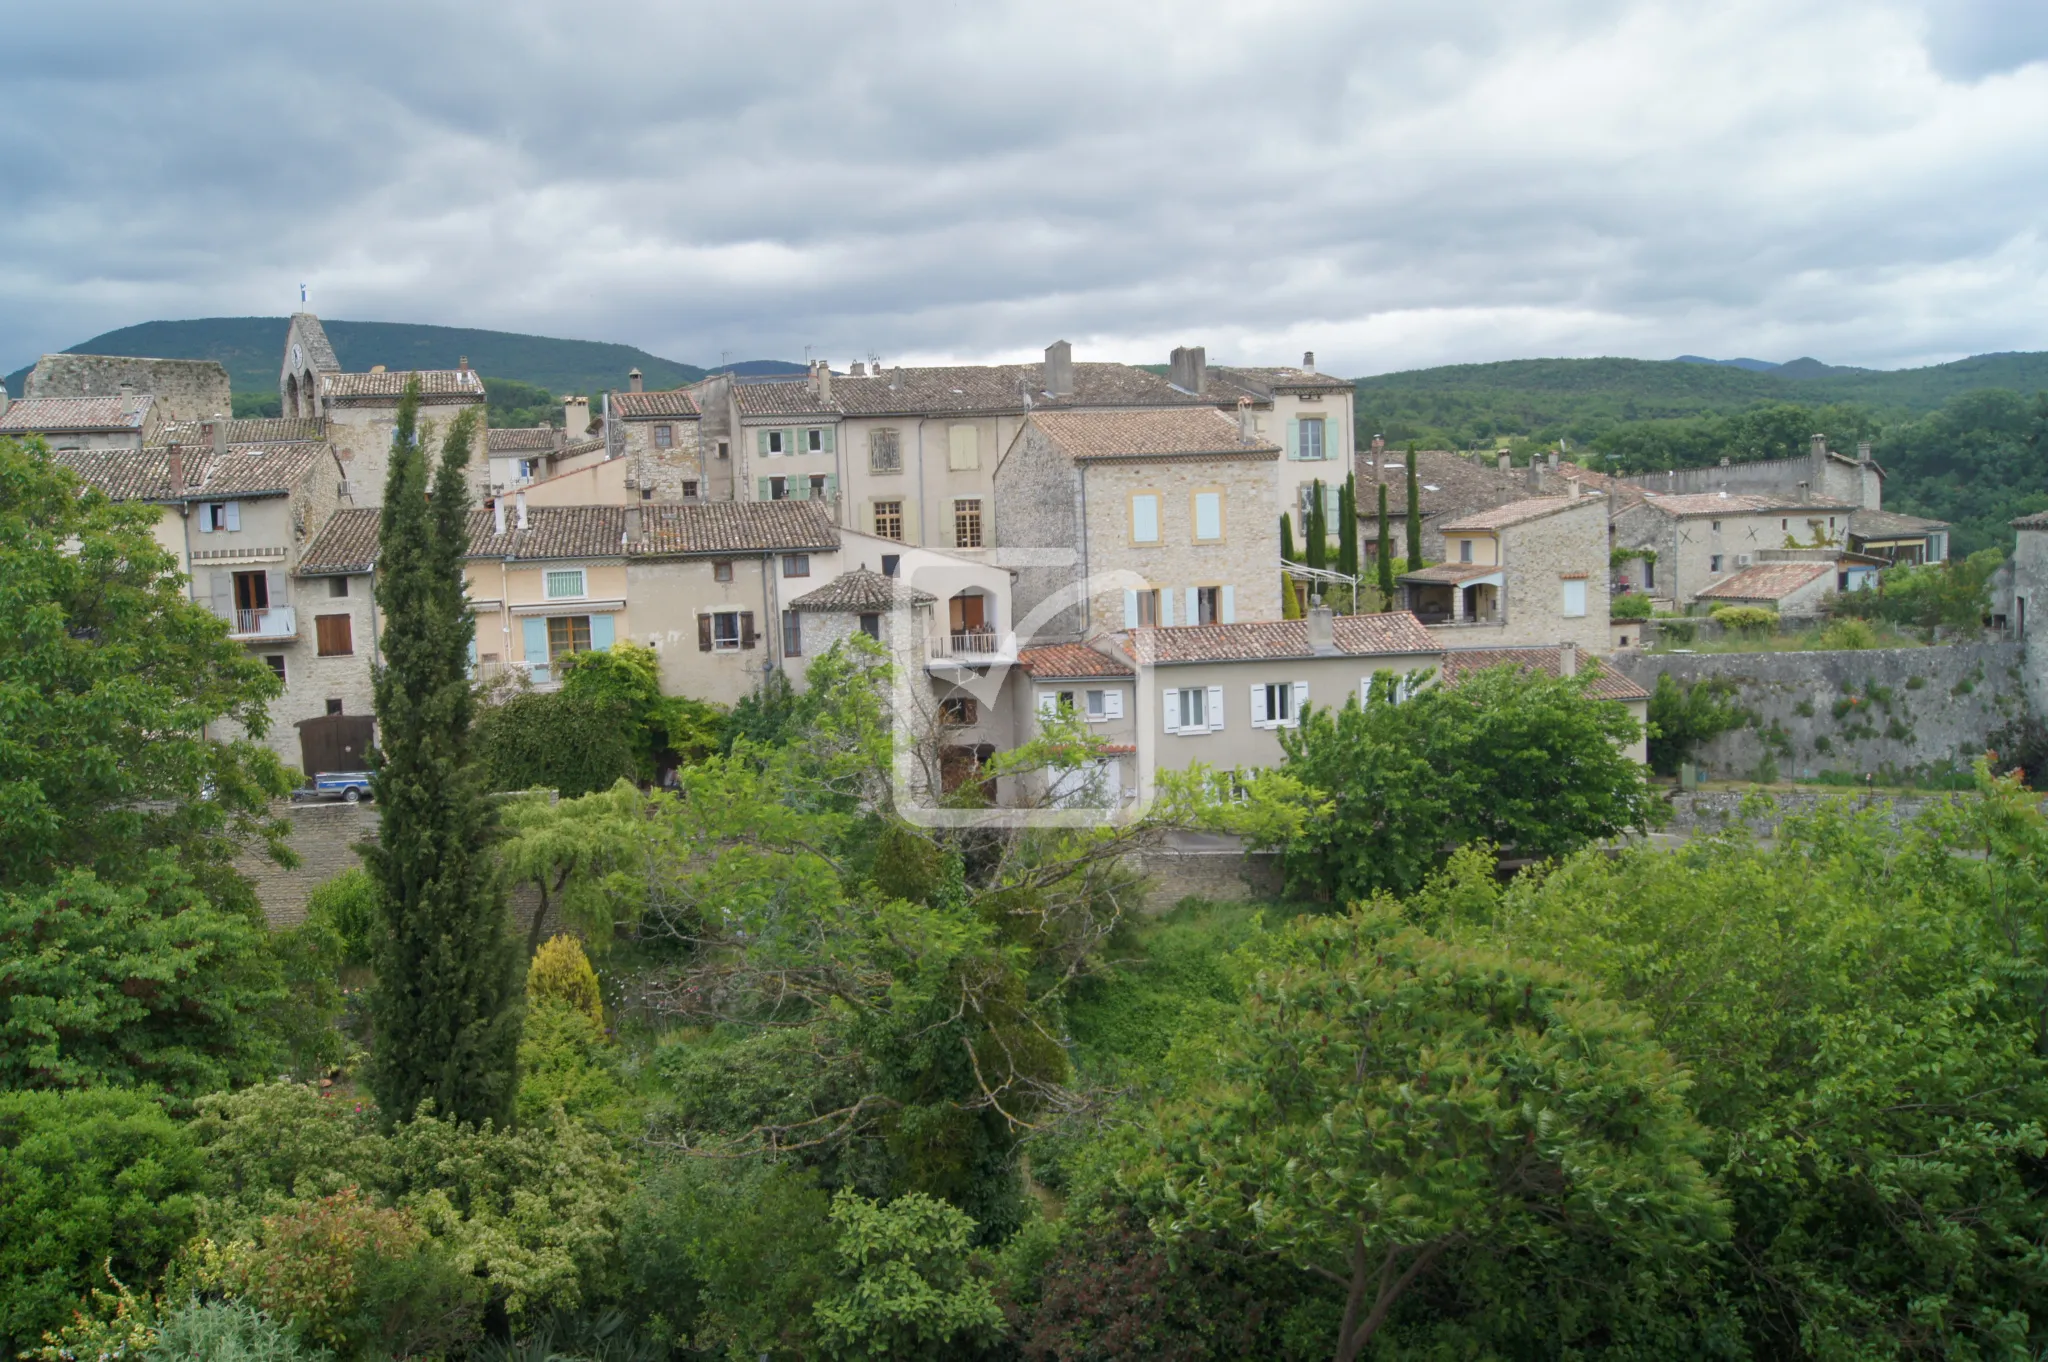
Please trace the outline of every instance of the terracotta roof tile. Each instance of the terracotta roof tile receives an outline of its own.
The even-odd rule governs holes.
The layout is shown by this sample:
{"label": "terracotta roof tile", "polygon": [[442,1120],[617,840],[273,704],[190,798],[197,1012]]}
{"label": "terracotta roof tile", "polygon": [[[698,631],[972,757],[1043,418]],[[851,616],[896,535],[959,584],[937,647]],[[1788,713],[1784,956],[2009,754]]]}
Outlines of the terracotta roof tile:
{"label": "terracotta roof tile", "polygon": [[792,600],[789,607],[803,612],[882,613],[899,607],[932,605],[938,600],[933,594],[909,586],[864,567],[858,567],[841,575],[825,586]]}
{"label": "terracotta roof tile", "polygon": [[701,413],[693,398],[682,389],[647,392],[617,392],[610,396],[610,407],[614,415],[625,420],[660,418],[698,418]]}
{"label": "terracotta roof tile", "polygon": [[[229,419],[226,424],[225,439],[228,444],[302,443],[320,441],[326,438],[323,422],[317,418],[278,417]],[[202,445],[211,443],[203,422],[194,420],[172,423],[163,429],[158,438],[164,444]]]}
{"label": "terracotta roof tile", "polygon": [[495,531],[493,511],[472,510],[468,519],[469,557],[514,559],[619,558],[626,556],[624,506],[592,506],[529,507],[526,528],[519,528],[515,508],[505,506],[505,530],[502,534]]}
{"label": "terracotta roof tile", "polygon": [[[1560,676],[1560,649],[1554,646],[1535,646],[1486,649],[1454,649],[1446,652],[1439,673],[1445,683],[1454,686],[1467,675],[1501,666],[1514,666],[1524,672],[1553,677]],[[1581,652],[1578,664],[1579,674],[1592,674],[1587,693],[1595,698],[1622,701],[1648,699],[1648,692],[1631,680]]]}
{"label": "terracotta roof tile", "polygon": [[1851,513],[1850,533],[1859,538],[1907,537],[1949,529],[1947,522],[1880,510],[1858,509]]}
{"label": "terracotta roof tile", "polygon": [[[1268,402],[1275,393],[1344,391],[1353,387],[1349,380],[1315,372],[1286,367],[1258,367],[1211,365],[1206,368],[1203,396],[1235,398],[1237,391]],[[1236,391],[1220,391],[1223,386]]]}
{"label": "terracotta roof tile", "polygon": [[1734,493],[1696,493],[1661,495],[1652,492],[1645,495],[1642,504],[1655,508],[1668,515],[1681,518],[1706,516],[1793,512],[1849,512],[1857,509],[1847,504],[1815,501],[1801,502],[1790,498]]}
{"label": "terracotta roof tile", "polygon": [[1503,566],[1495,564],[1441,564],[1416,571],[1401,573],[1396,580],[1406,583],[1425,584],[1456,584],[1475,578],[1503,572]]}
{"label": "terracotta roof tile", "polygon": [[532,451],[554,452],[560,433],[550,426],[502,429],[492,428],[487,433],[488,453],[495,454]]}
{"label": "terracotta roof tile", "polygon": [[378,373],[321,373],[319,379],[323,401],[344,404],[378,405],[393,402],[402,396],[408,380],[416,374],[421,382],[421,401],[428,404],[442,404],[484,399],[485,391],[480,376],[473,370],[431,370],[427,371],[389,371]]}
{"label": "terracotta roof tile", "polygon": [[1044,391],[1043,363],[975,366],[944,366],[885,369],[863,377],[833,375],[830,402],[819,399],[805,379],[738,383],[733,389],[743,417],[1020,413],[1048,409],[1213,407],[1214,399],[1182,392],[1160,376],[1132,365],[1079,361],[1073,365],[1074,392],[1056,397]]}
{"label": "terracotta roof tile", "polygon": [[185,488],[173,489],[170,485],[168,450],[162,446],[120,451],[58,451],[52,458],[77,473],[81,480],[116,500],[208,500],[217,498],[286,495],[298,486],[327,454],[324,444],[297,444],[280,447],[230,446],[225,454],[216,458],[208,447],[185,447],[184,455]]}
{"label": "terracotta roof tile", "polygon": [[[1142,665],[1311,658],[1318,655],[1309,646],[1306,621],[1267,621],[1263,622],[1136,629],[1128,634],[1130,654]],[[1444,647],[1410,613],[1398,612],[1384,614],[1336,617],[1332,623],[1336,655],[1364,656],[1442,653]]]}
{"label": "terracotta roof tile", "polygon": [[297,571],[302,576],[330,575],[367,572],[376,562],[381,510],[376,507],[351,507],[336,512],[301,556]]}
{"label": "terracotta roof tile", "polygon": [[43,433],[141,431],[155,398],[147,393],[130,397],[55,397],[23,398],[11,403],[0,417],[0,435]]}
{"label": "terracotta roof tile", "polygon": [[1245,443],[1236,420],[1211,407],[1183,410],[1115,412],[1036,412],[1027,423],[1043,432],[1053,444],[1075,460],[1142,459],[1227,456],[1273,460],[1279,458],[1279,447],[1265,442]]}
{"label": "terracotta roof tile", "polygon": [[1134,676],[1134,670],[1126,660],[1109,656],[1086,644],[1073,643],[1021,650],[1017,662],[1026,672],[1039,679],[1088,679]]}
{"label": "terracotta roof tile", "polygon": [[697,504],[642,503],[644,543],[634,549],[635,556],[783,551],[827,551],[839,548],[840,540],[822,502],[785,500],[757,502],[716,502]]}
{"label": "terracotta roof tile", "polygon": [[2017,529],[2037,529],[2048,528],[2048,509],[2015,519],[2009,522],[2009,527]]}
{"label": "terracotta roof tile", "polygon": [[1441,528],[1445,534],[1463,531],[1493,531],[1507,528],[1580,506],[1596,504],[1605,505],[1604,498],[1591,494],[1577,498],[1562,495],[1530,498],[1514,501],[1486,510],[1461,514],[1446,521]]}
{"label": "terracotta roof tile", "polygon": [[1834,562],[1773,562],[1760,564],[1743,570],[1696,593],[1703,599],[1776,601],[1837,570]]}

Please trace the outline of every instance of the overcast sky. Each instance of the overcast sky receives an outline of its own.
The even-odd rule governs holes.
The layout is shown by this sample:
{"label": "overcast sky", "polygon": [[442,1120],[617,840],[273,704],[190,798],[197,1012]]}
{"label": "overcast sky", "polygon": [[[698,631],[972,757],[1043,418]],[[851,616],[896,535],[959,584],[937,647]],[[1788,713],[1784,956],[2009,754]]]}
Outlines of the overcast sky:
{"label": "overcast sky", "polygon": [[2048,6],[2040,0],[1487,0],[895,4],[374,3],[312,5],[72,0],[5,9],[0,154],[0,370],[114,327],[154,318],[287,313],[303,280],[323,316],[487,327],[628,342],[681,361],[816,355],[907,362],[1027,357],[1062,336],[1084,357],[1163,361],[1173,343],[1207,344],[1212,360],[1291,363],[1313,348],[1324,370],[1349,374],[1537,355],[1745,355],[1891,367],[2048,343]]}

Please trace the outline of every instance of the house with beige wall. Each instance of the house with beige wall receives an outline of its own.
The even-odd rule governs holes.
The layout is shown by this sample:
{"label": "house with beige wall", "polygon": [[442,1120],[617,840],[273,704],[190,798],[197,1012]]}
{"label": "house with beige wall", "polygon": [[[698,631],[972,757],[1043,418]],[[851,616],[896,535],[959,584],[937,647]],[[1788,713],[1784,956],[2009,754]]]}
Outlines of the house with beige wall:
{"label": "house with beige wall", "polygon": [[1275,619],[1281,615],[1275,465],[1282,451],[1213,407],[1177,411],[1039,412],[1027,418],[995,471],[993,491],[1000,510],[1002,560],[1016,563],[1020,639],[1058,643],[1123,629]]}
{"label": "house with beige wall", "polygon": [[1671,601],[1680,611],[1691,607],[1704,589],[1760,563],[1762,551],[1801,547],[1847,547],[1851,518],[1857,508],[1847,503],[1814,502],[1744,493],[1714,492],[1667,495],[1650,492],[1633,505],[1618,509],[1613,518],[1616,547],[1651,549],[1655,557],[1643,562],[1644,588],[1650,595]]}
{"label": "house with beige wall", "polygon": [[1568,641],[1591,654],[1608,648],[1610,600],[1607,499],[1567,481],[1563,495],[1527,498],[1448,520],[1441,526],[1446,561],[1396,578],[1405,606],[1453,648],[1552,645]]}

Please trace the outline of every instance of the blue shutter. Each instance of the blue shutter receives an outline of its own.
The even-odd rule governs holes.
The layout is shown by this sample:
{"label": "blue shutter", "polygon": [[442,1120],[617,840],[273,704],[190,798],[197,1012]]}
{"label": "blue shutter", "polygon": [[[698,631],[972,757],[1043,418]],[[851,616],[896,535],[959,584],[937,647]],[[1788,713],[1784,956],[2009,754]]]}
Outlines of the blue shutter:
{"label": "blue shutter", "polygon": [[532,665],[532,679],[536,682],[545,682],[549,679],[547,629],[546,619],[539,617],[529,617],[522,621],[524,660]]}
{"label": "blue shutter", "polygon": [[1163,588],[1158,591],[1159,609],[1159,615],[1158,624],[1162,627],[1171,627],[1173,623],[1173,609],[1174,591],[1170,588]]}
{"label": "blue shutter", "polygon": [[609,651],[615,642],[615,617],[610,614],[598,614],[590,617],[590,632],[592,649],[596,651]]}
{"label": "blue shutter", "polygon": [[1133,589],[1127,589],[1124,593],[1124,624],[1127,629],[1133,629],[1138,627],[1139,620],[1138,593]]}
{"label": "blue shutter", "polygon": [[1221,589],[1220,614],[1220,622],[1226,624],[1235,623],[1234,590],[1234,585],[1224,585]]}

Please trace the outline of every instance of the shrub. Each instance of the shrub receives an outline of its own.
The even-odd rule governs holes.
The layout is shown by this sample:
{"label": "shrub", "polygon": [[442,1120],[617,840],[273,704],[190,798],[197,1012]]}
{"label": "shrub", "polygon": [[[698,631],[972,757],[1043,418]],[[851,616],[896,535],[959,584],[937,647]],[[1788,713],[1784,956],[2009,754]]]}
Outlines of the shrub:
{"label": "shrub", "polygon": [[191,1232],[194,1222],[194,1194],[204,1187],[204,1168],[191,1136],[143,1092],[101,1090],[0,1093],[0,1340],[8,1357],[37,1343],[44,1332],[62,1327],[89,1287],[105,1283],[107,1275],[139,1285],[152,1279]]}
{"label": "shrub", "polygon": [[637,730],[630,707],[606,694],[575,694],[564,691],[520,693],[504,703],[478,709],[473,746],[488,788],[501,791],[549,788],[568,799],[608,788],[621,778],[633,778],[638,767]]}
{"label": "shrub", "polygon": [[1723,733],[1741,726],[1746,716],[1734,697],[1734,686],[1722,678],[1705,678],[1689,683],[1679,683],[1667,673],[1659,676],[1648,705],[1649,732],[1648,753],[1651,769],[1662,775],[1675,775],[1680,765],[1693,759],[1701,746]]}
{"label": "shrub", "polygon": [[1905,689],[1912,691],[1924,689],[1926,685],[1926,679],[1918,674],[1909,677],[1905,683]]}
{"label": "shrub", "polygon": [[1764,637],[1774,632],[1778,624],[1778,617],[1775,611],[1759,606],[1721,606],[1712,611],[1711,618],[1726,630],[1748,637]]}
{"label": "shrub", "polygon": [[1673,644],[1692,644],[1697,638],[1697,622],[1691,620],[1676,618],[1658,618],[1658,635],[1660,640]]}
{"label": "shrub", "polygon": [[536,1003],[548,1000],[558,1001],[584,1013],[597,1028],[604,1027],[604,1016],[597,976],[579,942],[572,936],[561,933],[540,946],[529,966],[526,989],[529,1000]]}
{"label": "shrub", "polygon": [[1612,597],[1610,605],[1610,617],[1614,619],[1647,619],[1651,617],[1653,608],[1651,598],[1639,593],[1629,593]]}
{"label": "shrub", "polygon": [[1880,647],[1880,641],[1875,630],[1861,619],[1844,618],[1833,622],[1817,636],[1816,643],[1821,649],[1836,650],[1865,650]]}
{"label": "shrub", "polygon": [[974,1219],[945,1202],[914,1191],[883,1205],[843,1190],[834,1199],[829,1219],[836,1228],[839,1288],[818,1301],[814,1307],[825,1346],[835,1358],[949,1358],[992,1339],[1003,1330],[1003,1316],[986,1281],[968,1274],[968,1254],[976,1226]]}
{"label": "shrub", "polygon": [[306,1348],[286,1329],[254,1306],[240,1302],[194,1302],[164,1316],[157,1343],[149,1352],[150,1362],[310,1362],[328,1357],[326,1353]]}
{"label": "shrub", "polygon": [[608,1038],[585,1012],[557,999],[545,998],[528,1008],[519,1051],[520,1082],[515,1104],[515,1118],[521,1126],[544,1125],[552,1108],[559,1105],[568,1115],[609,1128],[621,1128],[627,1115],[627,1092],[614,1073],[610,1062]]}
{"label": "shrub", "polygon": [[308,897],[306,908],[308,921],[323,921],[340,936],[345,963],[367,967],[374,959],[379,929],[374,883],[361,867],[353,867],[340,873],[316,887]]}

